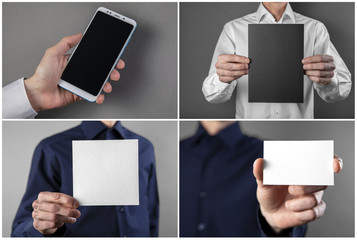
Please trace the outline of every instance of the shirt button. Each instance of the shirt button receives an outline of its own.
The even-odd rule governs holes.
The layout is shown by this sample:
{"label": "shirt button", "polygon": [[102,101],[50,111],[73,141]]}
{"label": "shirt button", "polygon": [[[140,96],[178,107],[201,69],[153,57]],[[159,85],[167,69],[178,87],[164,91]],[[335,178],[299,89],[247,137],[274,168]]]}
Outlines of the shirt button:
{"label": "shirt button", "polygon": [[123,213],[125,210],[122,206],[119,210],[120,213]]}
{"label": "shirt button", "polygon": [[276,115],[280,114],[279,113],[276,109],[275,114]]}
{"label": "shirt button", "polygon": [[207,192],[200,192],[200,197],[203,198],[207,197]]}
{"label": "shirt button", "polygon": [[197,227],[197,228],[199,231],[203,231],[206,227],[207,226],[203,223],[200,223]]}

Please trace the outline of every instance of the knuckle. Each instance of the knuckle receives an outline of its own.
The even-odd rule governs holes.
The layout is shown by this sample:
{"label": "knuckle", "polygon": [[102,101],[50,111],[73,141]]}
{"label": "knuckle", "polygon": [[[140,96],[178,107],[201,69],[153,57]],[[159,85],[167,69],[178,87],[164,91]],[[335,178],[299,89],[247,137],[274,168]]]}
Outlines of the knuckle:
{"label": "knuckle", "polygon": [[[71,198],[67,198],[67,200],[66,198],[64,202],[66,206],[71,206],[72,204],[72,199]],[[107,82],[107,85],[111,83]]]}
{"label": "knuckle", "polygon": [[50,221],[57,222],[59,220],[59,216],[56,214],[50,214],[50,215],[49,219],[50,217]]}
{"label": "knuckle", "polygon": [[[46,192],[40,192],[38,195],[38,199],[40,199],[44,197],[45,193]],[[47,51],[47,50],[46,49],[46,51]]]}
{"label": "knuckle", "polygon": [[313,209],[309,209],[311,210],[308,210],[306,214],[308,216],[306,217],[308,221],[312,221],[313,220],[317,217],[315,211]]}
{"label": "knuckle", "polygon": [[61,41],[68,42],[68,41],[70,37],[68,36],[66,36],[62,38]]}
{"label": "knuckle", "polygon": [[56,204],[51,204],[49,207],[49,211],[53,213],[57,213],[60,209],[60,207]]}
{"label": "knuckle", "polygon": [[33,201],[32,205],[33,209],[37,209],[38,205],[38,203],[36,199],[35,201]]}
{"label": "knuckle", "polygon": [[41,225],[39,221],[35,220],[33,222],[33,227],[38,230],[41,228]]}
{"label": "knuckle", "polygon": [[32,213],[32,217],[33,219],[37,219],[37,214],[34,210]]}
{"label": "knuckle", "polygon": [[56,228],[56,222],[50,222],[49,221],[48,226],[49,229]]}
{"label": "knuckle", "polygon": [[330,60],[330,62],[334,62],[334,57],[333,56],[329,56]]}
{"label": "knuckle", "polygon": [[315,207],[319,204],[315,196],[311,196],[308,200],[308,203],[307,204],[312,207]]}

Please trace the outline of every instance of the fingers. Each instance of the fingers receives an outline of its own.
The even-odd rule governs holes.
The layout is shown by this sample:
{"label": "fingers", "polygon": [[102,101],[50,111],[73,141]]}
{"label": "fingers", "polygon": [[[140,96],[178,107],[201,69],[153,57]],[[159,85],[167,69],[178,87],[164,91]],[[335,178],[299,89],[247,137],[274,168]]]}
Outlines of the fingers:
{"label": "fingers", "polygon": [[110,83],[108,82],[107,81],[103,88],[103,91],[107,93],[110,93],[112,91],[112,87]]}
{"label": "fingers", "polygon": [[343,166],[343,161],[336,153],[334,156],[333,168],[335,173],[339,173],[342,170]]}
{"label": "fingers", "polygon": [[77,208],[79,207],[79,203],[77,200],[70,196],[66,194],[54,192],[41,192],[38,196],[38,201],[41,202],[46,202],[57,203],[66,207],[71,208]]}
{"label": "fingers", "polygon": [[35,200],[32,205],[34,210],[36,210],[51,213],[60,215],[68,217],[77,218],[81,215],[78,209],[69,208],[59,204],[50,202],[40,202],[39,200]]}
{"label": "fingers", "polygon": [[289,211],[298,212],[305,211],[314,208],[321,202],[324,192],[325,191],[318,191],[318,192],[311,194],[306,195],[301,197],[295,198],[292,199],[285,202],[285,206]]}
{"label": "fingers", "polygon": [[216,72],[218,76],[223,77],[231,77],[235,79],[248,74],[248,70],[234,71],[227,70],[221,69],[217,69],[217,71]]}
{"label": "fingers", "polygon": [[98,104],[102,104],[104,101],[104,96],[105,95],[101,94],[97,97],[96,103]]}
{"label": "fingers", "polygon": [[218,60],[219,62],[223,62],[240,63],[250,63],[250,59],[246,57],[233,54],[222,54],[218,56]]}
{"label": "fingers", "polygon": [[69,217],[47,212],[36,210],[34,210],[32,214],[33,219],[35,219],[41,221],[49,221],[63,223],[73,224],[76,222],[76,218]]}
{"label": "fingers", "polygon": [[261,158],[257,158],[259,159],[256,159],[253,165],[253,173],[257,181],[258,186],[262,186],[263,184],[263,174],[264,160]]}
{"label": "fingers", "polygon": [[222,82],[229,83],[236,79],[237,79],[244,75],[247,75],[249,67],[248,63],[250,63],[250,59],[246,57],[232,54],[222,54],[218,56],[216,65],[215,65],[217,70],[216,72],[219,77],[219,80]]}
{"label": "fingers", "polygon": [[294,196],[302,196],[308,194],[317,192],[323,190],[327,188],[327,186],[306,186],[294,185],[290,185],[288,188],[289,193]]}
{"label": "fingers", "polygon": [[308,75],[311,81],[315,82],[322,85],[326,85],[330,83],[332,80],[332,78],[328,78],[320,77],[310,76]]}
{"label": "fingers", "polygon": [[53,47],[54,48],[58,51],[57,52],[63,55],[71,48],[78,44],[81,38],[82,38],[82,34],[80,33],[73,35],[64,37],[64,38]]}
{"label": "fingers", "polygon": [[120,78],[120,73],[116,70],[115,69],[111,72],[110,77],[110,79],[114,81],[118,81]]}
{"label": "fingers", "polygon": [[307,63],[303,65],[303,69],[306,70],[320,70],[331,71],[335,70],[335,64],[330,62],[327,63],[323,62],[320,62],[316,63]]}
{"label": "fingers", "polygon": [[58,228],[62,226],[66,223],[72,224],[76,222],[76,218],[80,218],[80,211],[76,209],[79,205],[78,201],[72,197],[68,195],[62,193],[42,192],[38,195],[38,199],[34,201],[32,205],[33,209],[32,215],[34,228],[41,232],[43,234],[53,234]]}
{"label": "fingers", "polygon": [[312,70],[309,70],[305,71],[305,74],[309,76],[321,77],[328,78],[332,78],[334,76],[334,72],[332,71],[322,71]]}
{"label": "fingers", "polygon": [[120,58],[116,66],[117,69],[124,69],[125,65],[125,62],[121,59]]}
{"label": "fingers", "polygon": [[316,56],[312,56],[304,58],[302,61],[303,64],[311,63],[326,62],[324,63],[332,62],[334,61],[333,57],[328,55],[314,55]]}
{"label": "fingers", "polygon": [[317,206],[312,209],[306,210],[307,211],[298,212],[294,213],[294,214],[296,218],[301,224],[306,224],[304,223],[310,222],[316,219],[321,217],[324,213],[326,209],[326,205],[324,201],[320,201],[320,202]]}
{"label": "fingers", "polygon": [[243,64],[231,63],[217,61],[216,65],[215,65],[217,69],[227,70],[232,71],[238,71],[247,70],[249,69],[249,65],[244,63]]}

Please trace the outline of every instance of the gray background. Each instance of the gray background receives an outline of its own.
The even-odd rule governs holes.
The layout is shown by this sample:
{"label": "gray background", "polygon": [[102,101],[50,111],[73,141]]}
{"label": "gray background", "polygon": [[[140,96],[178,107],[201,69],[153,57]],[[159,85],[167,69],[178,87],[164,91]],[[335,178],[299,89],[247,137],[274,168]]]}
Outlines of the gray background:
{"label": "gray background", "polygon": [[[80,124],[80,122],[66,121],[8,121],[4,121],[3,124],[3,176],[2,180],[3,182],[2,191],[3,195],[2,206],[3,221],[2,229],[4,238],[10,236],[12,223],[26,187],[32,156],[36,145],[44,138]],[[177,236],[177,121],[151,121],[143,122],[131,121],[121,122],[127,128],[147,138],[153,143],[156,157],[156,166],[159,192],[160,204],[159,236],[170,237]]]}
{"label": "gray background", "polygon": [[177,118],[177,3],[171,3],[3,3],[3,86],[19,78],[32,76],[46,49],[57,43],[65,36],[83,32],[87,26],[97,8],[101,6],[105,7],[136,20],[138,25],[131,40],[123,53],[122,58],[126,64],[125,69],[120,71],[121,79],[113,84],[113,92],[105,95],[105,101],[103,105],[99,105],[83,101],[73,104],[64,108],[41,112],[37,118],[122,118]]}
{"label": "gray background", "polygon": [[[324,215],[320,219],[308,224],[307,236],[314,237],[354,237],[354,215],[355,211],[354,204],[354,192],[355,186],[354,171],[355,167],[354,140],[354,123],[351,121],[337,122],[306,122],[295,122],[291,121],[287,122],[280,122],[272,121],[266,122],[242,121],[240,125],[242,132],[247,135],[256,137],[263,140],[334,140],[334,152],[340,156],[343,160],[344,164],[343,170],[339,174],[335,174],[335,185],[326,189],[323,199],[327,205],[327,209]],[[180,139],[192,136],[196,130],[198,125],[197,122],[186,121],[180,123]]]}
{"label": "gray background", "polygon": [[[257,11],[259,3],[180,3],[180,114],[181,118],[234,118],[235,114],[235,92],[230,101],[220,104],[211,104],[206,101],[201,90],[202,84],[208,73],[215,47],[224,24],[232,20]],[[322,21],[328,29],[331,40],[339,53],[345,62],[352,75],[352,80],[354,83],[354,3],[291,3],[293,11],[297,12],[309,17]],[[326,103],[315,93],[315,118],[354,118],[354,85],[352,85],[352,90],[348,98],[342,102],[334,103]]]}

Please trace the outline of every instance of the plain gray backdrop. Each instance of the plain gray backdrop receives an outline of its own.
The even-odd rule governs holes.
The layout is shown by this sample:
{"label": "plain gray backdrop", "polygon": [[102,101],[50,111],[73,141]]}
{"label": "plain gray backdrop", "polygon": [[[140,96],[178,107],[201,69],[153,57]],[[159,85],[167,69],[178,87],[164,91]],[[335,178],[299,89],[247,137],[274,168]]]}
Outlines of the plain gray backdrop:
{"label": "plain gray backdrop", "polygon": [[[257,11],[259,3],[180,3],[180,118],[212,118],[216,119],[223,118],[234,118],[235,114],[235,92],[230,101],[219,104],[211,104],[206,101],[201,90],[202,84],[208,73],[215,47],[219,37],[223,29],[224,24],[232,20]],[[352,80],[354,83],[354,3],[301,3],[290,3],[293,10],[306,16],[319,20],[324,23],[329,32],[331,40],[352,74]],[[342,102],[334,103],[326,103],[319,97],[315,90],[315,118],[354,118],[354,85],[352,85],[352,89],[348,98]]]}
{"label": "plain gray backdrop", "polygon": [[105,101],[103,105],[82,101],[63,108],[42,112],[38,116],[38,118],[77,118],[84,119],[93,118],[97,119],[110,118],[130,119],[135,118],[177,118],[177,3],[3,3],[3,86],[22,77],[31,77],[42,58],[46,49],[54,45],[65,36],[75,34],[84,31],[98,7],[103,6],[133,19],[137,21],[137,27],[121,58],[127,63],[125,69],[120,71],[121,77],[120,81],[112,83],[113,89],[112,94],[105,94]]}
{"label": "plain gray backdrop", "polygon": [[[23,195],[25,191],[32,157],[36,145],[43,139],[49,136],[76,126],[81,122],[67,121],[3,121],[3,178],[2,177],[3,184],[2,189],[3,197],[2,201],[3,227],[2,229],[4,237],[9,237],[11,233],[11,226]],[[123,126],[134,132],[147,138],[153,143],[156,157],[156,165],[160,204],[159,236],[168,237],[173,237],[177,236],[177,121],[127,121],[122,122]]]}
{"label": "plain gray backdrop", "polygon": [[[354,225],[355,227],[354,216],[355,211],[354,202],[355,187],[354,172],[355,167],[354,140],[354,121],[335,122],[307,121],[293,122],[295,121],[283,122],[270,121],[266,122],[243,121],[239,122],[241,129],[244,134],[264,140],[334,140],[334,152],[342,158],[344,164],[343,169],[339,174],[335,174],[335,185],[328,188],[325,192],[323,199],[327,205],[327,209],[324,215],[320,219],[308,224],[307,237],[354,237]],[[193,135],[197,129],[199,123],[188,121],[180,122],[180,138],[183,139]]]}

